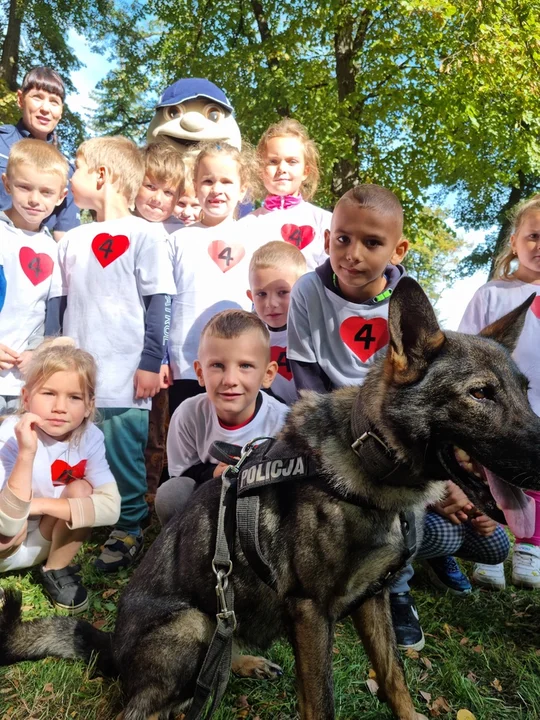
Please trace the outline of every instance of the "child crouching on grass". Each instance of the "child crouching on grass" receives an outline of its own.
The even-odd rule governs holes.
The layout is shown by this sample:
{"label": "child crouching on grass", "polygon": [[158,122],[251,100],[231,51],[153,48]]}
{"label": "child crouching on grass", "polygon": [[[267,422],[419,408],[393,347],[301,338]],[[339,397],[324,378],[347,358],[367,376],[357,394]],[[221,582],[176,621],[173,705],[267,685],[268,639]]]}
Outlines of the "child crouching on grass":
{"label": "child crouching on grass", "polygon": [[270,359],[270,336],[267,328],[255,314],[242,310],[230,309],[218,313],[205,326],[201,335],[197,359],[194,365],[199,384],[206,389],[205,393],[188,398],[178,406],[171,419],[167,441],[167,453],[171,478],[158,488],[155,503],[156,512],[162,525],[166,524],[174,514],[182,509],[199,483],[221,475],[227,465],[213,461],[209,449],[216,440],[241,446],[258,437],[265,436],[273,437],[280,431],[288,411],[288,407],[260,390],[271,386],[277,372],[277,364]]}
{"label": "child crouching on grass", "polygon": [[0,572],[13,571],[43,563],[40,572],[42,585],[55,606],[74,614],[84,611],[88,605],[88,595],[77,572],[79,566],[69,566],[93,526],[114,525],[120,514],[120,497],[116,483],[106,460],[103,434],[92,422],[95,410],[96,364],[91,354],[77,348],[65,338],[45,342],[34,352],[21,393],[20,414],[6,417],[0,428]]}

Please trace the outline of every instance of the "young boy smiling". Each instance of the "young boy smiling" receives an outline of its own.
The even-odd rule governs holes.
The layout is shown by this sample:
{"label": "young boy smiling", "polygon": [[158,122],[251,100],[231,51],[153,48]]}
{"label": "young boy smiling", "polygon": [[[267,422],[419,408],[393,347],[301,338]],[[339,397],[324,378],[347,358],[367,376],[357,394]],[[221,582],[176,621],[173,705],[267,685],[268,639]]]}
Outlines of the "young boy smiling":
{"label": "young boy smiling", "polygon": [[242,446],[250,440],[260,436],[275,436],[281,428],[288,410],[285,405],[259,390],[270,387],[277,371],[277,363],[270,361],[270,340],[268,330],[257,316],[243,310],[230,309],[220,312],[209,321],[202,332],[197,359],[194,364],[199,384],[205,388],[206,392],[187,399],[176,410],[172,416],[167,439],[167,453],[171,478],[158,489],[155,502],[155,509],[162,524],[166,524],[173,514],[181,510],[198,484],[221,475],[225,465],[213,461],[209,452],[212,443],[219,440]]}
{"label": "young boy smiling", "polygon": [[398,199],[391,191],[376,185],[360,185],[347,192],[338,202],[333,213],[330,231],[325,231],[325,249],[330,258],[322,265],[299,279],[292,291],[288,321],[288,356],[297,389],[310,389],[324,392],[348,384],[361,384],[378,354],[385,349],[388,339],[387,321],[389,297],[405,271],[400,265],[408,249],[408,242],[403,236],[403,211]]}
{"label": "young boy smiling", "polygon": [[12,146],[6,170],[2,177],[4,188],[11,200],[11,205],[0,216],[0,413],[17,407],[19,394],[23,382],[21,373],[30,359],[30,351],[41,342],[53,275],[57,273],[57,246],[46,227],[41,228],[42,223],[65,198],[67,191],[68,163],[56,148],[40,140],[23,139]]}

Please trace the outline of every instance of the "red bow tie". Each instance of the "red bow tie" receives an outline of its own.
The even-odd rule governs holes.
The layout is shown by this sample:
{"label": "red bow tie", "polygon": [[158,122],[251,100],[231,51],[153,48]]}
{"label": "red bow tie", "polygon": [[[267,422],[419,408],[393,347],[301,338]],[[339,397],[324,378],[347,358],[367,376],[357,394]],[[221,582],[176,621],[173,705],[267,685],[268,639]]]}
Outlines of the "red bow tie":
{"label": "red bow tie", "polygon": [[264,202],[264,206],[267,210],[271,211],[279,209],[286,209],[290,207],[294,207],[304,201],[301,195],[288,195],[284,196],[274,195],[268,195]]}

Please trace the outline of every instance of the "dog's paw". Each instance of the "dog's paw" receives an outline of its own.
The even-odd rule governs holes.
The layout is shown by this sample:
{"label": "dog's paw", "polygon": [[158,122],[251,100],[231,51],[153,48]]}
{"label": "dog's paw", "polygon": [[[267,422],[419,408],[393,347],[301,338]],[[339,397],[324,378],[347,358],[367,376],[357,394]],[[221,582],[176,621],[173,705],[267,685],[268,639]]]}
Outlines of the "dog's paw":
{"label": "dog's paw", "polygon": [[282,675],[283,671],[280,666],[263,657],[259,657],[246,655],[237,655],[232,662],[232,669],[233,673],[241,677],[248,677],[260,679],[268,679],[273,680]]}

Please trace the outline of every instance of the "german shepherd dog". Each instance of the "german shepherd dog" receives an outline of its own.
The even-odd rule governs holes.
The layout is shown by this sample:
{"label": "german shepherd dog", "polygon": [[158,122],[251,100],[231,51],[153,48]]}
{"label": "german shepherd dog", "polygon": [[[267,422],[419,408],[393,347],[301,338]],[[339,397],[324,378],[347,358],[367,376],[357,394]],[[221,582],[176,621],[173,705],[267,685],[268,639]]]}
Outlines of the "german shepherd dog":
{"label": "german shepherd dog", "polygon": [[[316,459],[321,472],[314,482],[287,482],[263,487],[260,492],[259,544],[274,568],[274,588],[263,582],[246,561],[237,536],[232,552],[238,645],[266,649],[279,635],[289,638],[295,653],[299,712],[301,720],[333,720],[334,714],[332,671],[333,638],[336,621],[350,615],[376,673],[381,695],[399,720],[419,720],[408,691],[396,649],[389,609],[387,585],[392,574],[402,566],[404,539],[399,513],[413,513],[420,543],[424,508],[441,497],[446,479],[454,478],[475,505],[499,519],[505,518],[522,537],[530,522],[530,507],[519,487],[540,489],[540,421],[527,402],[527,381],[510,358],[532,299],[476,336],[441,331],[430,303],[415,281],[404,277],[391,297],[388,323],[390,340],[385,358],[375,364],[361,387],[347,387],[326,395],[307,392],[292,408],[278,442],[292,455],[301,451]],[[125,695],[124,720],[165,720],[189,703],[215,626],[216,595],[211,563],[215,546],[220,480],[203,483],[186,509],[165,527],[134,574],[119,603],[115,633],[103,633],[80,619],[58,618],[21,622],[20,596],[8,590],[0,621],[0,663],[6,664],[49,656],[90,658],[95,651],[101,672],[120,675]],[[357,437],[354,424],[370,428],[370,440],[394,458],[398,470],[382,476],[373,472],[372,457],[353,445]],[[232,667],[244,674],[272,675],[274,667],[263,659],[239,656]]]}

